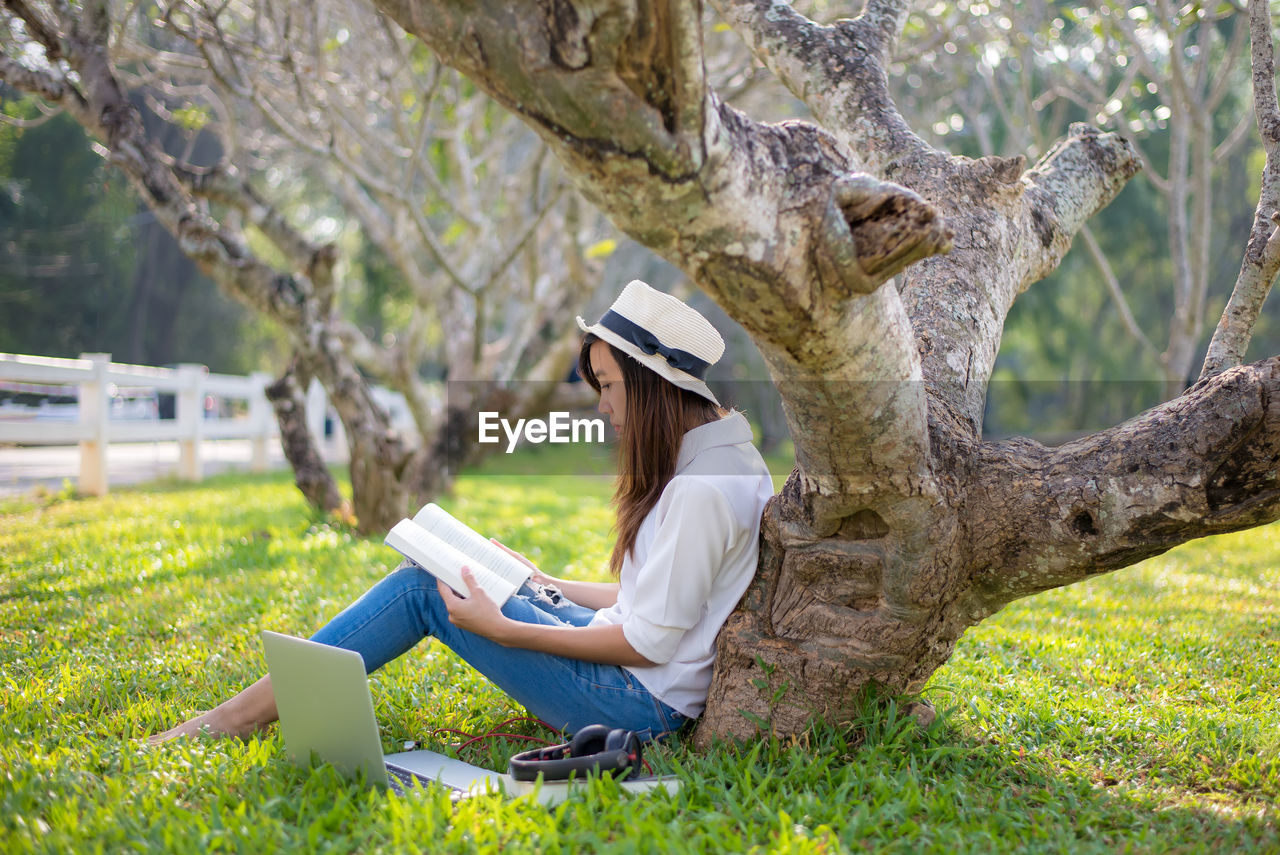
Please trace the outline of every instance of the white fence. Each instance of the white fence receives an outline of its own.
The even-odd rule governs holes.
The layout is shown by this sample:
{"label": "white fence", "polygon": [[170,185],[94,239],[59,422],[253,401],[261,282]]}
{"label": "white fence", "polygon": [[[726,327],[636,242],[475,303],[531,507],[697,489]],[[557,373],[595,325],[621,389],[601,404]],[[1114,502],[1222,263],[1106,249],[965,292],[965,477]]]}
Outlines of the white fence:
{"label": "white fence", "polygon": [[[203,365],[181,365],[173,369],[112,363],[109,354],[84,354],[78,359],[64,359],[0,353],[0,389],[19,392],[36,389],[51,390],[77,399],[77,405],[68,405],[61,419],[54,408],[35,409],[10,407],[0,412],[0,444],[43,445],[80,445],[79,491],[98,496],[108,491],[107,448],[112,443],[175,441],[179,444],[178,477],[196,482],[204,476],[201,455],[203,440],[246,439],[251,442],[251,469],[262,472],[268,465],[268,443],[278,442],[278,425],[264,391],[272,378],[263,372],[244,376],[213,374]],[[307,396],[307,419],[314,436],[323,438],[327,403],[322,386],[313,382]],[[166,393],[174,396],[174,419],[160,419],[157,405],[130,413],[124,403],[143,401],[157,403]]]}

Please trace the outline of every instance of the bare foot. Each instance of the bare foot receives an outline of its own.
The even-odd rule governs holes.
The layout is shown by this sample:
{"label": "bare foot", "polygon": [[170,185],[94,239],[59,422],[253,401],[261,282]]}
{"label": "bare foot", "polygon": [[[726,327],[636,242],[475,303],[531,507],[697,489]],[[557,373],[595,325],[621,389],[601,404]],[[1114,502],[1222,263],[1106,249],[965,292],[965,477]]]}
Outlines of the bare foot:
{"label": "bare foot", "polygon": [[264,677],[232,698],[211,710],[200,714],[167,731],[153,735],[147,739],[150,745],[159,745],[176,739],[206,734],[217,737],[235,737],[246,739],[265,729],[278,718],[269,677]]}
{"label": "bare foot", "polygon": [[147,740],[150,745],[159,745],[176,739],[207,734],[213,736],[227,737],[233,735],[225,730],[217,727],[210,721],[213,711],[208,711],[200,714],[164,732],[151,735]]}

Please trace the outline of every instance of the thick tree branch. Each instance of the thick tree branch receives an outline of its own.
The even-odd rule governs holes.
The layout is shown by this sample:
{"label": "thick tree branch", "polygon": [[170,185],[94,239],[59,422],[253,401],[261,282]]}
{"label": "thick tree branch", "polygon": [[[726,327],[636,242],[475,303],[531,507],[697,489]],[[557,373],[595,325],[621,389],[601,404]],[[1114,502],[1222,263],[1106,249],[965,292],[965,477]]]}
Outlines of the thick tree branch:
{"label": "thick tree branch", "polygon": [[824,280],[832,285],[833,296],[865,295],[875,290],[887,277],[921,259],[946,252],[951,246],[951,234],[939,220],[937,210],[907,188],[877,180],[863,173],[844,175],[832,182],[831,193],[815,236],[814,262]]}
{"label": "thick tree branch", "polygon": [[707,86],[702,44],[702,3],[683,0],[661,0],[652,4],[655,15],[656,41],[665,48],[664,57],[653,57],[644,45],[634,46],[632,52],[635,57],[649,65],[649,73],[667,67],[672,78],[670,85],[669,128],[684,145],[698,143],[690,153],[697,164],[706,155],[701,146],[704,128]]}
{"label": "thick tree branch", "polygon": [[1234,154],[1236,150],[1252,129],[1256,127],[1256,120],[1253,113],[1243,113],[1233,128],[1213,150],[1211,157],[1214,167]]}
{"label": "thick tree branch", "polygon": [[23,21],[29,33],[44,49],[46,56],[50,63],[55,63],[64,57],[62,41],[52,23],[46,20],[42,14],[23,0],[5,0],[4,5]]}
{"label": "thick tree branch", "polygon": [[[580,188],[623,230],[681,267],[755,337],[784,396],[806,489],[814,498],[810,523],[814,531],[830,530],[851,501],[869,501],[874,494],[918,495],[926,491],[928,438],[918,359],[897,292],[880,287],[910,263],[950,246],[950,232],[931,205],[903,187],[852,174],[849,155],[833,136],[807,123],[759,124],[720,102],[713,93],[690,90],[701,66],[701,44],[673,79],[633,58],[637,44],[663,56],[676,44],[689,48],[692,29],[663,5],[612,6],[608,13],[564,3],[556,20],[511,20],[504,11],[478,11],[463,24],[447,7],[427,11],[428,3],[381,0],[384,8],[495,96],[528,118],[577,177]],[[697,139],[680,133],[678,104],[693,110],[706,105]],[[676,132],[659,134],[648,117],[653,111],[674,121]],[[636,105],[640,80],[647,73],[655,87]],[[833,394],[848,405],[831,416]],[[518,53],[511,42],[516,30],[525,34]]]}
{"label": "thick tree branch", "polygon": [[905,3],[872,3],[860,19],[822,28],[785,6],[754,0],[724,0],[717,4],[759,57],[771,67],[857,157],[872,157],[863,166],[913,190],[940,208],[948,230],[956,235],[954,251],[908,271],[903,294],[922,356],[924,376],[941,422],[972,436],[979,435],[989,377],[1006,315],[1016,295],[1057,266],[1082,223],[1110,200],[1138,169],[1139,161],[1123,139],[1081,126],[1023,177],[1024,160],[990,157],[973,162],[934,151],[907,128],[888,96],[883,61],[905,17]]}
{"label": "thick tree branch", "polygon": [[265,392],[274,409],[281,432],[281,445],[295,475],[295,484],[311,506],[323,512],[333,512],[343,508],[344,503],[336,482],[327,467],[306,421],[306,396],[297,374],[296,358],[281,376],[265,388]]}
{"label": "thick tree branch", "polygon": [[60,104],[69,99],[75,99],[82,109],[84,104],[83,99],[75,88],[45,72],[29,68],[14,60],[0,55],[0,80],[18,90],[35,95],[53,104]]}
{"label": "thick tree branch", "polygon": [[1200,376],[1203,380],[1242,362],[1263,304],[1280,270],[1280,141],[1280,109],[1275,88],[1274,49],[1268,2],[1250,1],[1250,26],[1252,42],[1252,81],[1254,112],[1266,155],[1259,198],[1252,228],[1236,283],[1208,348]]}
{"label": "thick tree branch", "polygon": [[1023,439],[981,445],[972,457],[968,502],[985,511],[970,518],[968,537],[977,560],[966,604],[974,623],[1014,599],[1124,567],[1190,539],[1260,525],[1280,517],[1280,356],[1248,366],[1237,366],[1200,383],[1181,396],[1116,427],[1054,449]]}
{"label": "thick tree branch", "polygon": [[1023,287],[1044,277],[1056,267],[1067,250],[1075,233],[1095,214],[1110,202],[1143,165],[1126,139],[1114,133],[1103,133],[1085,124],[1073,124],[1067,136],[1028,171],[1026,178],[1031,183],[1029,216],[1035,225],[1034,232],[1041,246],[1040,267],[1029,269]]}
{"label": "thick tree branch", "polygon": [[565,2],[548,9],[498,3],[455,6],[421,0],[381,0],[375,5],[434,48],[443,61],[464,73],[492,96],[526,118],[548,140],[559,138],[586,159],[612,152],[642,157],[669,180],[681,178],[698,167],[702,127],[691,141],[680,134],[691,122],[689,117],[703,114],[705,93],[689,75],[695,61],[700,69],[701,53],[673,64],[674,47],[687,48],[698,25],[690,16],[697,13],[678,1],[604,6]]}
{"label": "thick tree branch", "polygon": [[[1213,69],[1213,78],[1208,87],[1205,105],[1209,113],[1216,111],[1223,99],[1231,90],[1235,67],[1238,60],[1244,53],[1243,49],[1247,39],[1252,38],[1251,27],[1237,17],[1232,20],[1233,29],[1229,43],[1226,48],[1224,60]],[[1206,36],[1212,32],[1213,26],[1207,20],[1202,26]],[[1207,70],[1210,63],[1204,60],[1203,65]],[[1208,56],[1206,44],[1206,50],[1203,56]],[[1226,14],[1234,15],[1234,11]]]}
{"label": "thick tree branch", "polygon": [[903,0],[887,0],[869,3],[860,18],[827,27],[817,24],[784,4],[765,0],[711,0],[755,54],[799,99],[807,104],[817,120],[833,134],[856,160],[853,168],[882,176],[885,164],[897,158],[922,155],[931,148],[908,127],[889,96],[885,64],[906,19],[909,4]]}
{"label": "thick tree branch", "polygon": [[1023,173],[1023,159],[990,157],[975,161],[938,155],[897,164],[892,175],[933,200],[956,235],[954,251],[928,260],[908,270],[902,294],[917,337],[924,377],[932,400],[931,415],[938,425],[972,438],[980,436],[988,380],[993,369],[1005,319],[1018,294],[1053,270],[1069,249],[1073,236],[1092,215],[1109,203],[1141,166],[1127,142],[1115,134],[1105,134],[1079,123],[1035,167]]}
{"label": "thick tree branch", "polygon": [[861,40],[874,55],[876,60],[882,67],[887,63],[907,21],[910,5],[906,0],[868,0],[862,14],[852,23],[859,31]]}

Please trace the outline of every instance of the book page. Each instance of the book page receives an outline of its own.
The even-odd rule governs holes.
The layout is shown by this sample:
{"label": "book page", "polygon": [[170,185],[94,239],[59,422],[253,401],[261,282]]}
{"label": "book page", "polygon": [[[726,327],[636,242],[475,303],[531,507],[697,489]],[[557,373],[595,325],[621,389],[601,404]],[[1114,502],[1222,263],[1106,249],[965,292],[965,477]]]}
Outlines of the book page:
{"label": "book page", "polygon": [[410,520],[406,519],[395,525],[385,538],[385,542],[417,564],[443,581],[450,587],[464,596],[470,596],[470,590],[462,580],[461,568],[464,564],[473,570],[477,584],[496,603],[500,605],[506,602],[518,586],[494,573],[474,558],[468,556]]}
{"label": "book page", "polygon": [[423,507],[412,520],[420,526],[438,537],[447,544],[479,562],[518,589],[521,584],[531,576],[533,571],[527,566],[454,517],[434,503],[429,503]]}

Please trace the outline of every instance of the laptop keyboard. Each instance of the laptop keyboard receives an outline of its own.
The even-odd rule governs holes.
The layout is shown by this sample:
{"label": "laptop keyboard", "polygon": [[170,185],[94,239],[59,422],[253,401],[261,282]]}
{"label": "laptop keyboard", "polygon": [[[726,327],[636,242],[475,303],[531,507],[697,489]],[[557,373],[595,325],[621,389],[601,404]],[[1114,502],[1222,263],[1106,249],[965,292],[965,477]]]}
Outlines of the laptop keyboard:
{"label": "laptop keyboard", "polygon": [[404,795],[415,787],[415,783],[425,788],[433,786],[442,787],[449,791],[451,800],[455,802],[468,796],[467,790],[461,789],[390,763],[385,763],[389,788],[398,795]]}

